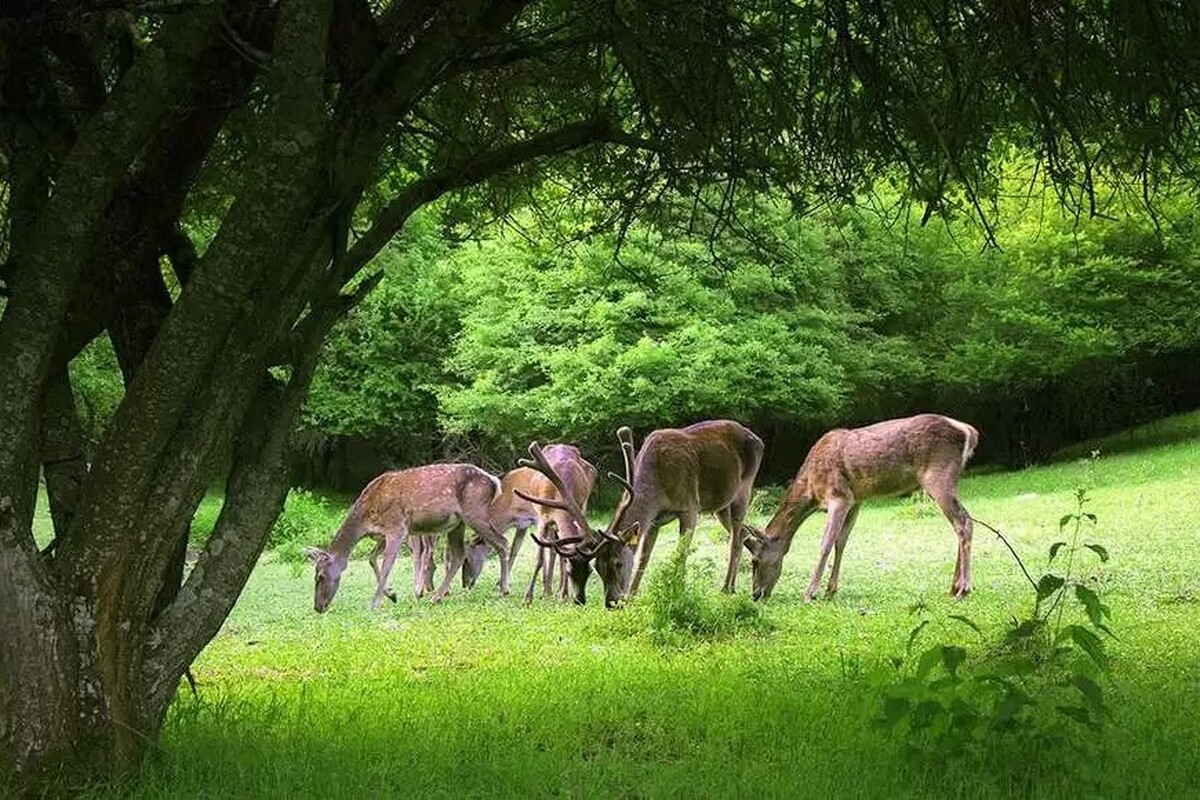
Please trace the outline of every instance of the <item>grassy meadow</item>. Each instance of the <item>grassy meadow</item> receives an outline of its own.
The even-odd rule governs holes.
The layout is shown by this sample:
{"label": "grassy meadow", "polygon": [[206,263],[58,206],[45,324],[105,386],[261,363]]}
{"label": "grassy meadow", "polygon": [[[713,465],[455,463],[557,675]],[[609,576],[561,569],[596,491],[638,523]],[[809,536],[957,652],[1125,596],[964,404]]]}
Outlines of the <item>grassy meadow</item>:
{"label": "grassy meadow", "polygon": [[[824,517],[811,518],[799,532],[775,595],[757,611],[744,598],[717,597],[727,549],[715,519],[704,518],[688,568],[724,618],[744,621],[712,636],[663,631],[647,598],[606,613],[597,576],[584,609],[540,599],[527,609],[518,599],[532,569],[532,545],[523,547],[510,598],[496,597],[494,559],[473,592],[457,591],[440,606],[410,599],[369,612],[373,576],[364,559],[352,562],[329,614],[312,612],[312,570],[283,554],[266,554],[225,627],[194,666],[200,696],[182,691],[141,782],[95,793],[140,797],[889,797],[1183,797],[1200,785],[1200,425],[1200,413],[1152,426],[1139,448],[1137,432],[1122,436],[1111,455],[1104,441],[1083,447],[1051,466],[964,478],[960,495],[971,514],[1004,530],[1036,576],[1080,485],[1088,488],[1098,525],[1086,538],[1106,545],[1112,560],[1084,564],[1112,612],[1110,718],[1085,758],[1074,751],[1030,754],[1009,747],[990,754],[1004,769],[984,769],[976,759],[912,759],[889,730],[879,725],[883,689],[896,675],[889,659],[904,652],[916,603],[929,605],[934,635],[979,650],[981,638],[945,615],[968,614],[994,640],[1013,616],[1028,612],[1031,592],[1013,559],[991,533],[977,527],[974,548],[975,593],[960,603],[948,597],[956,544],[949,526],[929,502],[911,497],[865,506],[847,548],[837,600],[803,604],[802,594],[814,562]],[[675,540],[673,524],[659,537],[650,578],[668,562]],[[401,559],[392,579],[398,590],[409,586],[409,563]],[[765,522],[770,502],[756,502],[756,522]],[[748,556],[743,559],[742,595],[749,587]]]}

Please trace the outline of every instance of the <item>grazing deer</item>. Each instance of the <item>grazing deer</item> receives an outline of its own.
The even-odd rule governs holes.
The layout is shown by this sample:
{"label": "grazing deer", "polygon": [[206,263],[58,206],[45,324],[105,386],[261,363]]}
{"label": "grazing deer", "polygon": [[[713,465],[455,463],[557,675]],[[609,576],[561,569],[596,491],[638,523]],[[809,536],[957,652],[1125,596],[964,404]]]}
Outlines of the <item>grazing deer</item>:
{"label": "grazing deer", "polygon": [[[316,568],[314,606],[316,612],[325,612],[334,596],[352,549],[365,535],[382,541],[372,554],[371,564],[377,578],[377,590],[370,604],[374,610],[389,593],[388,578],[400,547],[409,536],[430,537],[446,532],[448,541],[446,573],[440,586],[431,599],[437,603],[448,593],[451,580],[461,567],[464,559],[463,529],[468,526],[501,555],[501,594],[507,594],[509,586],[508,546],[504,537],[492,528],[489,510],[493,500],[500,491],[500,480],[471,464],[436,464],[386,473],[371,481],[356,500],[327,550],[309,548],[308,555]],[[425,569],[414,569],[414,593],[419,597],[425,587]],[[414,548],[414,558],[420,560],[425,549],[432,549],[429,542]],[[382,566],[375,560],[381,552],[383,556]]]}
{"label": "grazing deer", "polygon": [[[552,551],[561,557],[561,567],[575,605],[586,604],[586,587],[594,560],[605,587],[605,603],[608,608],[615,608],[627,591],[632,568],[633,552],[627,543],[611,533],[590,528],[577,484],[570,488],[535,441],[529,446],[530,459],[519,462],[542,473],[555,491],[536,496],[522,493],[525,498],[540,505],[566,514],[570,522],[569,534],[563,535],[558,529],[554,538],[545,538],[535,533],[534,540],[547,555]],[[634,456],[632,442],[621,441],[625,465],[625,478],[609,473],[607,474],[629,488]],[[532,581],[526,599],[534,586]],[[590,479],[594,485],[594,472]]]}
{"label": "grazing deer", "polygon": [[[517,490],[517,494],[528,502],[535,502],[539,511],[534,539],[539,545],[537,561],[525,597],[525,603],[531,603],[539,572],[543,575],[543,597],[550,596],[552,591],[554,568],[556,553],[560,560],[559,600],[568,599],[571,567],[568,559],[554,545],[559,539],[569,541],[582,540],[589,532],[586,521],[587,506],[597,475],[597,469],[582,456],[577,447],[564,444],[554,444],[538,449],[538,466],[545,464],[546,474],[529,467],[522,467],[536,476],[528,486]],[[551,505],[545,501],[559,502],[565,497],[569,498],[573,508],[569,509],[564,505]],[[585,596],[582,589],[574,594],[581,605]],[[551,473],[557,478],[557,484],[549,478]]]}
{"label": "grazing deer", "polygon": [[[631,430],[624,426],[617,432],[626,463],[626,479],[610,474],[624,485],[625,491],[607,530],[557,548],[572,563],[594,559],[606,587],[606,605],[626,592],[622,577],[628,574],[626,543],[638,536],[636,562],[626,593],[636,594],[660,527],[673,519],[679,519],[681,552],[686,555],[700,512],[714,512],[731,537],[729,560],[724,586],[726,593],[734,590],[743,537],[743,523],[763,453],[763,443],[756,434],[735,421],[720,420],[697,423],[682,429],[660,429],[647,436],[635,457]],[[554,472],[543,469],[548,478]],[[582,530],[589,530],[584,519]]]}
{"label": "grazing deer", "polygon": [[[510,546],[509,561],[510,571],[529,528],[537,523],[541,508],[517,495],[515,491],[519,489],[529,493],[545,479],[535,470],[523,466],[507,472],[500,480],[500,491],[489,505],[489,515],[492,527],[497,533],[504,534],[515,525],[516,530]],[[462,575],[463,588],[472,588],[482,570],[487,554],[493,549],[485,540],[477,537],[468,547]]]}
{"label": "grazing deer", "polygon": [[872,498],[901,494],[922,488],[936,503],[953,526],[959,542],[951,593],[960,599],[972,590],[970,567],[972,520],[957,498],[957,480],[978,443],[979,434],[971,425],[939,415],[924,414],[853,429],[837,429],[827,432],[813,445],[779,508],[762,533],[750,527],[746,545],[752,554],[754,600],[768,598],[780,576],[782,562],[801,523],[819,508],[828,514],[818,562],[804,597],[810,602],[818,591],[831,548],[834,556],[826,593],[830,598],[837,593],[841,558],[862,501]]}

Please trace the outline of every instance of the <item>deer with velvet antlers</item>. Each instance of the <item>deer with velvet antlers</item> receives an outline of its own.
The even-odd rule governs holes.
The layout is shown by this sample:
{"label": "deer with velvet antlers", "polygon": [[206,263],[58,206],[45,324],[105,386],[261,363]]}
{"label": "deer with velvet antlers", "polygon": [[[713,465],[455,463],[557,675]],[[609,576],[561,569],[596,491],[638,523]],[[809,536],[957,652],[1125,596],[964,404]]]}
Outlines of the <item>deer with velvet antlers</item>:
{"label": "deer with velvet antlers", "polygon": [[[535,586],[540,572],[543,579],[543,597],[551,596],[556,558],[560,563],[558,596],[562,601],[573,595],[579,604],[583,604],[585,578],[577,591],[571,591],[571,565],[555,544],[561,540],[567,542],[567,547],[584,539],[589,533],[586,523],[587,506],[597,475],[597,469],[573,445],[553,444],[536,449],[535,468],[521,467],[535,475],[526,486],[516,490],[517,495],[527,502],[533,502],[539,510],[533,537],[539,548],[535,569],[525,596],[525,603],[532,602]],[[558,483],[546,476],[553,474]]]}
{"label": "deer with velvet antlers", "polygon": [[972,590],[970,565],[973,521],[957,497],[957,483],[980,438],[974,426],[936,414],[924,414],[853,429],[835,429],[824,434],[812,447],[778,509],[762,533],[747,526],[746,547],[751,550],[754,600],[769,598],[781,574],[782,562],[801,523],[819,508],[828,512],[817,564],[804,596],[810,602],[818,591],[831,550],[833,560],[826,592],[830,598],[837,593],[841,558],[861,503],[867,499],[902,494],[921,488],[929,495],[952,525],[958,540],[958,553],[950,592],[960,599]]}
{"label": "deer with velvet antlers", "polygon": [[[743,537],[743,523],[763,453],[763,443],[756,434],[735,421],[721,420],[697,423],[682,429],[663,429],[652,432],[635,453],[632,431],[624,426],[617,432],[625,463],[625,478],[609,473],[625,490],[606,531],[592,530],[581,512],[565,501],[553,506],[570,512],[580,530],[589,532],[576,540],[564,539],[552,544],[567,560],[577,602],[582,602],[589,562],[594,561],[605,585],[606,605],[613,608],[624,595],[636,595],[660,527],[674,519],[679,521],[681,552],[686,556],[700,514],[712,511],[731,536],[729,562],[723,588],[727,593],[734,590]],[[534,460],[525,463],[541,470],[562,492],[561,481],[533,443],[529,449]],[[638,538],[636,558],[628,544]]]}
{"label": "deer with velvet antlers", "polygon": [[[377,608],[384,597],[395,598],[388,585],[388,578],[400,548],[408,537],[431,537],[445,533],[447,537],[446,571],[442,583],[431,599],[437,603],[447,594],[453,577],[462,566],[465,557],[464,528],[470,527],[501,556],[500,591],[508,594],[510,557],[506,539],[492,527],[491,504],[501,492],[501,480],[476,466],[469,464],[436,464],[386,473],[372,480],[358,497],[327,549],[309,548],[308,555],[315,567],[314,609],[319,612],[325,612],[336,593],[350,554],[357,542],[368,535],[379,542],[369,559],[378,584],[370,607]],[[431,543],[414,546],[414,595],[421,596],[429,572],[417,566],[428,558],[431,565]],[[382,552],[382,565],[376,561]]]}

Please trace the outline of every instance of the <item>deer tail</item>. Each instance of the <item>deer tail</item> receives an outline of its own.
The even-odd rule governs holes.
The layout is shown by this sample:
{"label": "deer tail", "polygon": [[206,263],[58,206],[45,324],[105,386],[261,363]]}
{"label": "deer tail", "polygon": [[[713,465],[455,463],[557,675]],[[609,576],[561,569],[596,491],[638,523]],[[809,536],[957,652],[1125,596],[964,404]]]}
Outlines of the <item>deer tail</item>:
{"label": "deer tail", "polygon": [[964,434],[963,453],[961,463],[962,467],[964,468],[976,449],[979,439],[979,433],[973,426],[956,420],[951,419],[950,422]]}

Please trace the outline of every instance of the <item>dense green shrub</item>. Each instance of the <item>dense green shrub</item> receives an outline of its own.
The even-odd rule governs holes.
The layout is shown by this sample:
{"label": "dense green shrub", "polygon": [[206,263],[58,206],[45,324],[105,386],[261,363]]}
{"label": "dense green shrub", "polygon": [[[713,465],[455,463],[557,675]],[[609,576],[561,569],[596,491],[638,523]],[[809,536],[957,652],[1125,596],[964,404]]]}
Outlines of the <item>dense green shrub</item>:
{"label": "dense green shrub", "polygon": [[761,633],[771,629],[771,625],[763,614],[761,605],[752,601],[747,594],[714,594],[710,587],[715,581],[710,561],[697,565],[690,577],[685,569],[684,551],[677,547],[667,562],[651,574],[643,599],[649,610],[651,639],[659,645],[685,645],[693,641],[719,639],[743,633]]}
{"label": "dense green shrub", "polygon": [[268,545],[280,559],[288,563],[299,564],[304,561],[306,548],[312,546],[324,547],[331,539],[344,517],[344,509],[340,509],[329,499],[309,490],[298,488],[290,491],[283,510],[272,529]]}

